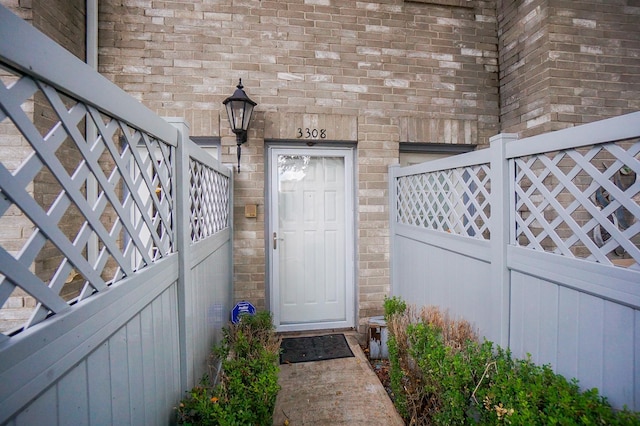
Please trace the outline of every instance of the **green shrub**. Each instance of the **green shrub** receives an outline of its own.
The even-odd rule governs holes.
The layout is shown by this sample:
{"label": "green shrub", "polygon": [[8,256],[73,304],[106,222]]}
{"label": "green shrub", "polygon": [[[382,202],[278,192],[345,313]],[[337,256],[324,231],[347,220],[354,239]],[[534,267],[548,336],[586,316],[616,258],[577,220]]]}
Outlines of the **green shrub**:
{"label": "green shrub", "polygon": [[401,315],[405,313],[407,309],[407,304],[403,300],[396,296],[390,298],[386,297],[384,301],[384,312],[385,320],[389,321],[392,316],[397,315]]}
{"label": "green shrub", "polygon": [[223,342],[212,351],[222,363],[220,377],[217,385],[213,386],[207,377],[203,378],[201,385],[193,388],[181,402],[178,408],[178,423],[185,425],[270,425],[276,398],[279,388],[277,381],[279,368],[277,363],[280,343],[274,332],[271,314],[267,312],[259,312],[254,316],[243,316],[239,324],[231,324],[223,330]]}
{"label": "green shrub", "polygon": [[[426,407],[427,413],[417,413],[413,416],[427,419],[429,423],[445,425],[458,424],[472,424],[477,416],[469,404],[470,398],[476,385],[482,376],[486,357],[491,354],[491,343],[480,345],[469,339],[457,345],[448,345],[443,336],[442,328],[430,323],[419,322],[408,327],[408,331],[410,348],[408,352],[411,358],[415,360],[415,374],[421,377],[423,398],[430,402]],[[465,333],[465,338],[469,335]]]}
{"label": "green shrub", "polygon": [[576,380],[570,381],[554,373],[549,365],[537,366],[528,358],[524,360],[513,359],[510,352],[494,345],[490,342],[478,343],[467,322],[452,320],[434,308],[426,308],[418,315],[413,307],[395,308],[403,305],[401,300],[385,303],[385,313],[388,304],[392,313],[387,320],[393,323],[389,330],[390,378],[397,408],[408,424],[464,425],[468,424],[557,425],[640,425],[640,413],[613,410],[605,398],[599,395],[597,389],[581,391]]}
{"label": "green shrub", "polygon": [[483,383],[478,389],[475,397],[482,404],[481,417],[482,424],[544,425],[567,424],[600,425],[635,425],[640,424],[638,413],[633,413],[626,410],[619,412],[612,410],[606,399],[595,388],[583,391],[580,390],[576,379],[569,381],[561,375],[555,374],[549,365],[538,366],[528,358],[524,360],[513,360],[509,351],[498,348],[492,364],[487,368]]}

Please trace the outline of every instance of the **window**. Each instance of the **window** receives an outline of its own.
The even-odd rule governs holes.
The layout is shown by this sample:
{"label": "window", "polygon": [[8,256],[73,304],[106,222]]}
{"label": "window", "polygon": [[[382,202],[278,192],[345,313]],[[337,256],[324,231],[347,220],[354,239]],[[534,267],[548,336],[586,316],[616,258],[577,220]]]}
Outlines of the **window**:
{"label": "window", "polygon": [[434,160],[472,151],[475,149],[476,145],[470,145],[434,143],[425,143],[401,142],[399,150],[399,159],[401,167],[412,165]]}

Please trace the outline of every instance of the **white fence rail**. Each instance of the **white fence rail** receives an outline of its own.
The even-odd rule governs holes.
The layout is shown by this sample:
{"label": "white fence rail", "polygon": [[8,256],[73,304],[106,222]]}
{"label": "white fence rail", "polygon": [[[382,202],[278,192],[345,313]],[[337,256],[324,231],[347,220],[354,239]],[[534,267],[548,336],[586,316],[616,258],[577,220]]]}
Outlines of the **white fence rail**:
{"label": "white fence rail", "polygon": [[535,362],[552,364],[556,371],[568,377],[577,377],[584,388],[597,387],[616,406],[640,410],[640,178],[640,112],[521,140],[511,135],[499,135],[493,139],[489,149],[404,168],[390,167],[390,181],[392,256],[392,293],[419,305],[438,305],[474,323],[482,335],[503,346],[509,346],[516,356],[523,357],[529,352]]}
{"label": "white fence rail", "polygon": [[231,207],[232,173],[190,141],[187,124],[178,119],[163,120],[0,5],[0,230],[0,314],[13,310],[29,313],[24,319],[12,318],[17,325],[0,331],[0,424],[164,424],[170,422],[179,399],[206,371],[210,349],[219,339],[232,302]]}

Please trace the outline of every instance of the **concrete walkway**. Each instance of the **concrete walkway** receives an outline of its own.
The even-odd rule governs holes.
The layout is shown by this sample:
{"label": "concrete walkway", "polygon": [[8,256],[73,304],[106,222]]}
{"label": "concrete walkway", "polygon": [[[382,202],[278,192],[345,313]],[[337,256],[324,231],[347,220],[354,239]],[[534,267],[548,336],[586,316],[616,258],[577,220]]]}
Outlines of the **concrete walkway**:
{"label": "concrete walkway", "polygon": [[400,426],[404,424],[394,407],[384,388],[371,368],[369,363],[358,342],[354,332],[344,332],[346,338],[355,357],[331,360],[281,365],[279,379],[281,389],[278,394],[274,411],[274,425],[285,426],[287,419],[290,426],[311,425],[369,425]]}

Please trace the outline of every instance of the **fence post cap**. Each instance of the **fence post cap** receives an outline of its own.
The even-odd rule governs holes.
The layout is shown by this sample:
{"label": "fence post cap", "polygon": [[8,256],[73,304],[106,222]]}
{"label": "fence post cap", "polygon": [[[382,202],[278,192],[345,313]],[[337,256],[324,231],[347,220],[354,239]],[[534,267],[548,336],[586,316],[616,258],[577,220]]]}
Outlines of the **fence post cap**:
{"label": "fence post cap", "polygon": [[489,140],[491,144],[496,143],[500,141],[506,141],[504,142],[515,140],[519,139],[518,138],[518,134],[516,133],[501,133],[491,137]]}

